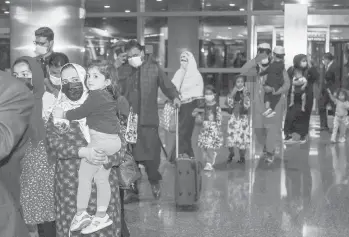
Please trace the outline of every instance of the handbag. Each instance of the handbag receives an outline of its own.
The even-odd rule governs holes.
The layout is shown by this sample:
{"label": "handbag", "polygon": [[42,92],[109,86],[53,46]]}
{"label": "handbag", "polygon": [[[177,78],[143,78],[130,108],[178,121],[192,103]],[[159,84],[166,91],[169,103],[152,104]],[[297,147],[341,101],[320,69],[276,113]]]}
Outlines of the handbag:
{"label": "handbag", "polygon": [[174,120],[175,114],[175,106],[169,101],[168,100],[165,104],[162,114],[161,118],[160,116],[159,126],[167,131],[171,132],[175,132],[176,127],[175,118]]}
{"label": "handbag", "polygon": [[122,159],[118,169],[119,186],[124,189],[130,189],[135,182],[142,177],[139,169],[132,155],[128,152],[127,151]]}
{"label": "handbag", "polygon": [[125,134],[125,139],[128,143],[135,144],[137,141],[137,134],[138,120],[138,116],[137,114],[133,112],[132,108],[131,106],[127,121],[126,129]]}

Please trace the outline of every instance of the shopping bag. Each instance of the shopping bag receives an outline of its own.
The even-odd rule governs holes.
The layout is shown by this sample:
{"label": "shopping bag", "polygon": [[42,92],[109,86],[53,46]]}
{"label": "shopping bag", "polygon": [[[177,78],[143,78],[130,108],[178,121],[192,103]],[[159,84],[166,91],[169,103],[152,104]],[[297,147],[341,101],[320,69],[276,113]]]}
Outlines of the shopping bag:
{"label": "shopping bag", "polygon": [[171,132],[175,132],[176,127],[175,120],[175,106],[169,101],[168,100],[165,104],[163,111],[160,117],[159,126],[167,131]]}
{"label": "shopping bag", "polygon": [[128,117],[126,129],[125,135],[125,139],[128,143],[135,144],[137,141],[137,132],[138,120],[138,116],[137,114],[133,112],[132,108],[131,106],[130,111]]}

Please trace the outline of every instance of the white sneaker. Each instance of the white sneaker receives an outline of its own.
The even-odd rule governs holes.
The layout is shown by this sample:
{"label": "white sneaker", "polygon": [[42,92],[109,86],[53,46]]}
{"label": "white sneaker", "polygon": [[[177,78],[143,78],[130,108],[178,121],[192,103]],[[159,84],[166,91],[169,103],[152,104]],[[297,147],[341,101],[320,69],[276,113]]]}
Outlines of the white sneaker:
{"label": "white sneaker", "polygon": [[266,115],[267,118],[269,118],[273,117],[277,114],[275,113],[277,112],[273,111]]}
{"label": "white sneaker", "polygon": [[346,142],[346,138],[344,137],[342,137],[338,139],[338,142],[341,143],[345,143]]}
{"label": "white sneaker", "polygon": [[269,115],[272,111],[272,109],[268,108],[270,109],[267,109],[264,113],[263,111],[262,115],[265,116]]}
{"label": "white sneaker", "polygon": [[70,229],[71,232],[78,231],[79,231],[88,226],[89,226],[92,220],[92,217],[85,211],[80,215],[75,215],[72,221]]}
{"label": "white sneaker", "polygon": [[213,169],[212,164],[211,163],[207,163],[204,169],[206,171],[212,171]]}
{"label": "white sneaker", "polygon": [[106,214],[103,218],[94,216],[90,225],[85,228],[80,232],[83,234],[90,234],[98,231],[109,226],[114,222],[110,219],[108,214]]}

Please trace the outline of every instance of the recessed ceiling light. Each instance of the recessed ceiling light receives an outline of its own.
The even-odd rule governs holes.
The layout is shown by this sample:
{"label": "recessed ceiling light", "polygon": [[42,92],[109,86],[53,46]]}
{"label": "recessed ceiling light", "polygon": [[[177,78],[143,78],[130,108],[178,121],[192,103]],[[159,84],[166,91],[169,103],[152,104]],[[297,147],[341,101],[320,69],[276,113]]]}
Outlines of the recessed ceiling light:
{"label": "recessed ceiling light", "polygon": [[130,10],[125,10],[126,13],[130,13]]}
{"label": "recessed ceiling light", "polygon": [[230,30],[233,28],[229,27],[227,28]]}
{"label": "recessed ceiling light", "polygon": [[10,1],[5,1],[6,4],[10,4]]}
{"label": "recessed ceiling light", "polygon": [[245,9],[243,8],[238,9],[241,11],[245,11]]}
{"label": "recessed ceiling light", "polygon": [[105,5],[104,8],[110,8],[110,6],[109,5]]}
{"label": "recessed ceiling light", "polygon": [[4,11],[4,14],[9,14],[9,11]]}
{"label": "recessed ceiling light", "polygon": [[156,0],[157,2],[161,2],[163,0]]}
{"label": "recessed ceiling light", "polygon": [[335,7],[341,6],[338,4],[333,4],[334,8]]}
{"label": "recessed ceiling light", "polygon": [[209,7],[212,5],[209,3],[207,3],[206,6]]}
{"label": "recessed ceiling light", "polygon": [[104,17],[101,19],[105,20],[108,18]]}
{"label": "recessed ceiling light", "polygon": [[232,3],[230,4],[229,5],[229,6],[234,7],[236,5]]}

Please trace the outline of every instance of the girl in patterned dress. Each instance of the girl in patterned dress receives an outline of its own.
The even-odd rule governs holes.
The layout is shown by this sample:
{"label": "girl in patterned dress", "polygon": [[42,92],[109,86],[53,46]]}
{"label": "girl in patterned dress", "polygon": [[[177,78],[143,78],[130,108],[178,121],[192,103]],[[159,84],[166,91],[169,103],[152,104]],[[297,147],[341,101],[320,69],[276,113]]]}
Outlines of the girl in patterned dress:
{"label": "girl in patterned dress", "polygon": [[[55,165],[48,162],[48,158],[45,147],[46,143],[46,137],[45,126],[43,118],[43,96],[45,92],[44,83],[44,73],[39,63],[34,58],[28,57],[23,57],[16,60],[12,68],[13,74],[16,78],[26,84],[33,93],[35,100],[35,105],[31,120],[31,124],[28,132],[29,138],[29,142],[23,158],[21,162],[20,191],[20,201],[25,222],[28,226],[31,236],[38,236],[37,229],[37,225],[47,222],[51,222],[55,220],[54,198],[54,179]],[[48,233],[44,233],[45,236],[52,236]]]}
{"label": "girl in patterned dress", "polygon": [[214,87],[208,84],[205,88],[205,104],[203,114],[198,109],[194,109],[193,116],[197,116],[197,120],[202,120],[203,124],[198,139],[198,146],[202,149],[203,155],[204,160],[206,163],[204,170],[209,171],[213,170],[213,166],[217,155],[217,150],[222,146],[223,140],[221,129],[221,119],[222,121],[221,113],[221,109],[218,104],[216,98],[216,92]]}
{"label": "girl in patterned dress", "polygon": [[249,94],[245,86],[245,78],[242,76],[237,76],[234,87],[228,95],[226,102],[227,106],[233,110],[232,114],[228,122],[228,135],[226,140],[226,144],[229,149],[230,153],[228,162],[231,162],[234,156],[234,149],[236,148],[239,150],[240,158],[237,163],[244,163],[245,159],[246,149],[248,149],[250,142],[250,126],[249,121],[248,110],[250,107],[250,103]]}

